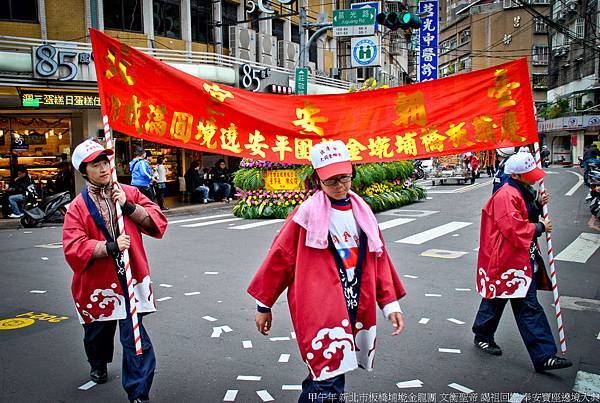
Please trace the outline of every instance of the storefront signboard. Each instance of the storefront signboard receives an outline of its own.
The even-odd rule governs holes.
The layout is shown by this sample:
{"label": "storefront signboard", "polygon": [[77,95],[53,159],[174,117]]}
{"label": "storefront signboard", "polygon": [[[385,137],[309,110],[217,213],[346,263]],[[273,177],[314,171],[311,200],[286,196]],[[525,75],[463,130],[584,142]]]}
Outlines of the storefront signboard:
{"label": "storefront signboard", "polygon": [[75,49],[66,47],[60,48],[47,44],[42,46],[33,48],[32,53],[33,67],[34,77],[39,79],[65,81],[96,81],[95,66],[91,52],[82,52]]}
{"label": "storefront signboard", "polygon": [[61,107],[71,109],[100,109],[100,99],[98,95],[93,93],[81,92],[46,91],[21,90],[20,95],[23,107],[44,108],[54,108]]}

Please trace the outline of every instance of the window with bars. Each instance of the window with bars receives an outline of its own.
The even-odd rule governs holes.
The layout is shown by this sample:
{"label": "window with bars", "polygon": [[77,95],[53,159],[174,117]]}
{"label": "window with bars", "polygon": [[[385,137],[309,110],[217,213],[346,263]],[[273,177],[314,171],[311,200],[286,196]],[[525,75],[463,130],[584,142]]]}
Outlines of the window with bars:
{"label": "window with bars", "polygon": [[171,38],[181,38],[181,8],[179,0],[153,0],[154,31],[155,35]]}
{"label": "window with bars", "polygon": [[548,47],[546,46],[534,45],[532,51],[532,61],[534,65],[547,65],[548,63],[549,54]]}
{"label": "window with bars", "polygon": [[37,0],[2,0],[0,3],[0,20],[20,22],[38,22]]}
{"label": "window with bars", "polygon": [[213,43],[214,41],[213,29],[214,25],[212,5],[204,0],[191,0],[191,16],[192,42]]}
{"label": "window with bars", "polygon": [[544,89],[548,88],[548,80],[549,76],[545,74],[533,74],[532,76],[532,80],[533,88],[536,89]]}
{"label": "window with bars", "polygon": [[548,32],[548,28],[547,24],[543,18],[539,17],[535,17],[534,20],[534,33],[546,33]]}
{"label": "window with bars", "polygon": [[460,41],[460,45],[462,45],[469,42],[470,40],[471,35],[471,31],[470,28],[468,28],[459,33],[461,34],[459,35]]}
{"label": "window with bars", "polygon": [[585,20],[582,18],[577,18],[574,25],[574,29],[572,30],[579,39],[583,39],[585,34]]}
{"label": "window with bars", "polygon": [[112,29],[124,31],[139,32],[143,32],[142,21],[142,0],[104,0],[104,25],[106,29]]}

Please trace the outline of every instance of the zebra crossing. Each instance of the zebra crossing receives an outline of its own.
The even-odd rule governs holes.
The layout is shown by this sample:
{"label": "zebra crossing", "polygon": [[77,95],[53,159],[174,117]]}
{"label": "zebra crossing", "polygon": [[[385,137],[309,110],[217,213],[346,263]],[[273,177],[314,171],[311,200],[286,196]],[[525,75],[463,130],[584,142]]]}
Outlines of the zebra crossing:
{"label": "zebra crossing", "polygon": [[[460,236],[460,231],[473,225],[473,222],[457,221],[438,222],[431,227],[412,234],[410,224],[420,220],[428,220],[428,222],[436,222],[430,218],[437,216],[438,211],[428,211],[426,215],[420,210],[403,209],[402,214],[406,217],[391,218],[389,213],[377,214],[379,230],[388,232],[401,226],[405,236],[397,240],[391,239],[389,234],[385,236],[388,244],[412,245],[419,246],[439,239],[443,237]],[[175,224],[178,228],[192,229],[208,227],[215,227],[230,230],[263,230],[271,227],[277,232],[284,220],[276,219],[250,220],[236,217],[231,214],[217,214],[213,215],[188,218],[170,221],[171,225]],[[600,237],[596,234],[583,233],[574,239],[569,240],[569,244],[564,247],[556,256],[556,260],[585,264],[600,248]],[[437,253],[425,253],[420,256],[440,257],[457,252],[438,249],[431,249]],[[461,252],[458,257],[463,256],[467,252]],[[468,250],[478,251],[472,247]]]}

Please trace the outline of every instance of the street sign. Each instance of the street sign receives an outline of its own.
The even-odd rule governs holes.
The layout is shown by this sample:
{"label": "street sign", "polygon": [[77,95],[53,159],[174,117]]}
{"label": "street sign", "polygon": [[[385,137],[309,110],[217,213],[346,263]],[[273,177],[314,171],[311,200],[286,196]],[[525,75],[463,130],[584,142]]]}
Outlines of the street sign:
{"label": "street sign", "polygon": [[[368,8],[374,8],[376,16],[379,13],[381,9],[381,5],[379,1],[369,1],[371,2],[354,3],[350,4],[351,9],[356,9],[354,10]],[[382,32],[384,28],[375,22],[374,26],[376,31]]]}
{"label": "street sign", "polygon": [[348,36],[360,36],[373,35],[375,30],[374,27],[375,21],[376,9],[369,7],[368,8],[356,9],[351,9],[333,10],[333,37]]}
{"label": "street sign", "polygon": [[351,48],[352,53],[351,62],[351,67],[358,67],[381,66],[381,48],[379,38],[376,36],[369,36],[371,37],[351,38]]}
{"label": "street sign", "polygon": [[295,81],[295,93],[298,95],[307,95],[308,79],[308,68],[296,68]]}

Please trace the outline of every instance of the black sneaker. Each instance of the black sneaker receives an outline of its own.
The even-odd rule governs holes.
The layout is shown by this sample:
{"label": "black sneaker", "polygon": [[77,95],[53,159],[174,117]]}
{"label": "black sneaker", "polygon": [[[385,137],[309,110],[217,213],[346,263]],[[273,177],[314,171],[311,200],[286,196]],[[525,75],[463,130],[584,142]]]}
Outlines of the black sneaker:
{"label": "black sneaker", "polygon": [[105,365],[103,368],[99,368],[93,369],[90,372],[90,376],[91,380],[98,384],[103,384],[107,382],[107,369]]}
{"label": "black sneaker", "polygon": [[571,361],[567,359],[555,356],[554,356],[547,359],[541,366],[535,367],[536,372],[543,372],[553,370],[561,369],[570,367],[573,365]]}
{"label": "black sneaker", "polygon": [[502,351],[500,347],[493,341],[489,342],[483,341],[479,341],[475,340],[474,343],[476,347],[485,352],[492,355],[498,356],[502,355]]}

